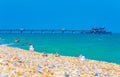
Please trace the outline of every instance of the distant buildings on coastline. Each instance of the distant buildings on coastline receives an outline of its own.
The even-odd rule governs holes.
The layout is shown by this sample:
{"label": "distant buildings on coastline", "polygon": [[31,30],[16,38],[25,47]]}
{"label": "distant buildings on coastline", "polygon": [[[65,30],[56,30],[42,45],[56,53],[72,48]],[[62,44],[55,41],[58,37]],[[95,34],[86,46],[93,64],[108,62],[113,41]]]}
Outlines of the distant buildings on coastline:
{"label": "distant buildings on coastline", "polygon": [[70,29],[72,30],[68,29],[0,29],[0,33],[75,33],[88,34],[109,34],[113,33],[108,31],[104,28],[92,28],[89,30],[80,30]]}

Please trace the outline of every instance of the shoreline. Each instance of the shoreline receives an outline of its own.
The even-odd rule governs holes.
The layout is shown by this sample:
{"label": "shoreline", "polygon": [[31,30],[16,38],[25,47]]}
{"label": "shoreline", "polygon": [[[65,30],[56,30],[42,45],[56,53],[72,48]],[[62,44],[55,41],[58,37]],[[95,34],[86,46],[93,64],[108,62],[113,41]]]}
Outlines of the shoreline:
{"label": "shoreline", "polygon": [[21,48],[16,48],[5,46],[0,46],[0,69],[3,69],[1,70],[0,71],[0,76],[6,76],[23,77],[90,77],[99,77],[97,76],[106,77],[119,77],[120,75],[120,66],[119,64],[104,62],[105,61],[100,61],[87,59],[83,61],[81,61],[81,59],[77,57],[67,56],[59,56],[57,57],[53,54],[48,54],[47,56],[43,56],[43,53],[34,52],[26,50],[20,49]]}
{"label": "shoreline", "polygon": [[[120,65],[119,63],[111,62],[101,60],[91,59],[87,58],[87,60],[95,61],[108,63],[111,64],[113,64]],[[28,49],[23,49],[18,47],[8,46],[4,45],[0,45],[0,47],[3,46],[12,48],[19,49],[27,51],[31,51]],[[37,51],[35,50],[36,51],[32,51],[39,54],[45,53],[49,55],[55,55],[55,53],[50,53]],[[78,58],[80,56],[74,56],[64,55],[60,55],[63,57],[69,57]],[[80,55],[82,55],[81,53]]]}

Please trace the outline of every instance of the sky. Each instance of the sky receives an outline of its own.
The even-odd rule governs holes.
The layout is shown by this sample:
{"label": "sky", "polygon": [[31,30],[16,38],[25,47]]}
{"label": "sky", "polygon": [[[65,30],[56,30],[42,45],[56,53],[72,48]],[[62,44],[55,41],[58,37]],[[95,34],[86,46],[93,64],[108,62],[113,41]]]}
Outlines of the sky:
{"label": "sky", "polygon": [[120,33],[120,0],[0,0],[0,29],[17,29],[21,28],[28,29],[66,29],[89,29],[93,27],[104,27],[108,30],[113,32]]}

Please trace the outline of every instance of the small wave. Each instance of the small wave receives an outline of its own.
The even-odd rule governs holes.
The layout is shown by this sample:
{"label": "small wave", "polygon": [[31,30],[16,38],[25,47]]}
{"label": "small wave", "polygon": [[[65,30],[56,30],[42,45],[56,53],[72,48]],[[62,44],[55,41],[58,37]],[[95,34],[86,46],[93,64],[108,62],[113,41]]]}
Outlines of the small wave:
{"label": "small wave", "polygon": [[1,44],[0,46],[9,46],[14,45],[14,43],[11,43],[7,44]]}

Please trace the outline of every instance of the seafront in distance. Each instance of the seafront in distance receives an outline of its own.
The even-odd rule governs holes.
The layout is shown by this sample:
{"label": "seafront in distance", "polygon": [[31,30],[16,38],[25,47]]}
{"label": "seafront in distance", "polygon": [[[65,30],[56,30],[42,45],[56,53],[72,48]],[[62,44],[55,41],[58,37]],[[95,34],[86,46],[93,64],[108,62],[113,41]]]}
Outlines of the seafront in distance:
{"label": "seafront in distance", "polygon": [[34,52],[17,48],[10,47],[4,46],[0,46],[0,77],[120,77],[120,65],[112,63],[104,62],[93,60],[86,59],[82,60],[81,57],[77,57],[63,56],[57,56],[53,54],[49,54]]}

